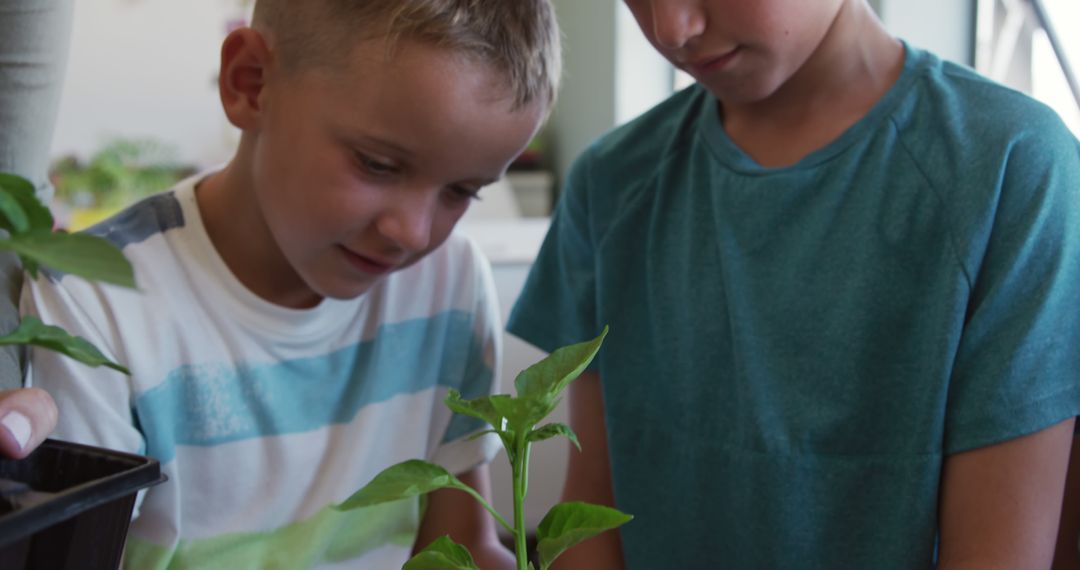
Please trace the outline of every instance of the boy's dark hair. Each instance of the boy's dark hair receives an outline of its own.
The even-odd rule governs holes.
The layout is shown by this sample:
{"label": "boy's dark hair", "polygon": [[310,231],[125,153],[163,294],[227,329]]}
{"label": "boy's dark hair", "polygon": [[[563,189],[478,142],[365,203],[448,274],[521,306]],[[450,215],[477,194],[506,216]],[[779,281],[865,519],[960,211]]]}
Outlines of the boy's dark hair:
{"label": "boy's dark hair", "polygon": [[458,52],[491,66],[506,78],[513,95],[514,109],[539,99],[550,105],[554,102],[561,73],[560,32],[550,0],[256,0],[252,25],[265,36],[288,72],[337,65],[359,41],[386,38],[391,49],[399,39],[410,39]]}

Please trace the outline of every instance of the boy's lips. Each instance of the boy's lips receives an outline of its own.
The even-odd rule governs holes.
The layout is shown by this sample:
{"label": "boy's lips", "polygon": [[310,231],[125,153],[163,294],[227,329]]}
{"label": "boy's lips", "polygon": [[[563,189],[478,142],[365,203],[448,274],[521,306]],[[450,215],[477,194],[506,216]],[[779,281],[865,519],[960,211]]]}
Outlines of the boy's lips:
{"label": "boy's lips", "polygon": [[685,68],[690,74],[696,77],[701,77],[714,72],[722,70],[731,64],[741,51],[741,47],[736,47],[723,54],[703,57],[686,63]]}
{"label": "boy's lips", "polygon": [[400,263],[395,261],[374,258],[357,253],[344,246],[339,246],[348,261],[355,267],[366,273],[374,275],[381,275],[389,273],[395,269]]}

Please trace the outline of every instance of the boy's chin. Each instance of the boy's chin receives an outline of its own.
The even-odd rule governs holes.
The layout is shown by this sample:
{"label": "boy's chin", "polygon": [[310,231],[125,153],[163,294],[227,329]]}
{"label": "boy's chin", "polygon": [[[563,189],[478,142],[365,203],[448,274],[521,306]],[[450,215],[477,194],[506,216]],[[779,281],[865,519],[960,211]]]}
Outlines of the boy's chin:
{"label": "boy's chin", "polygon": [[314,289],[315,293],[322,297],[339,301],[346,301],[358,298],[367,294],[386,278],[385,274],[362,282],[342,280],[338,283]]}
{"label": "boy's chin", "polygon": [[724,82],[706,82],[698,81],[701,85],[722,103],[732,105],[751,105],[764,102],[777,93],[780,86],[760,81]]}

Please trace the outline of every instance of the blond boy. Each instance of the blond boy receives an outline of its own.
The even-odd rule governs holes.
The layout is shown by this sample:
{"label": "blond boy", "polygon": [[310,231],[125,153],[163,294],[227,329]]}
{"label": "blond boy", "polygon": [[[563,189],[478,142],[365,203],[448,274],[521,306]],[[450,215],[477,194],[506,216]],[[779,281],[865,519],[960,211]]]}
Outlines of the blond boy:
{"label": "blond boy", "polygon": [[145,494],[131,528],[125,562],[130,568],[210,568],[398,568],[416,548],[446,533],[470,548],[483,568],[510,567],[489,519],[466,494],[435,493],[426,504],[403,502],[344,515],[330,509],[384,468],[400,460],[421,456],[442,463],[482,492],[487,492],[487,462],[496,450],[489,439],[468,440],[480,427],[452,417],[440,402],[449,387],[476,395],[493,391],[500,332],[489,268],[472,243],[451,230],[483,186],[499,178],[536,131],[554,97],[559,71],[558,33],[548,1],[388,0],[259,0],[251,27],[235,31],[223,42],[219,86],[225,115],[243,134],[236,156],[221,170],[200,175],[135,206],[93,230],[121,246],[134,264],[141,294],[97,286],[66,276],[39,279],[25,292],[24,307],[87,338],[133,370],[130,378],[88,370],[38,350],[32,355],[33,381],[54,395],[62,413],[56,436],[155,456],[171,479]]}

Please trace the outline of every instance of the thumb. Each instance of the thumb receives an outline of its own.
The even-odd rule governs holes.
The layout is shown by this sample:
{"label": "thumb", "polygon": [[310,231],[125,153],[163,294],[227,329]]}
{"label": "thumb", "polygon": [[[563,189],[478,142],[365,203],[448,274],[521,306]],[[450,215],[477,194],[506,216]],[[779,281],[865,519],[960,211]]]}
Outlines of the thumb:
{"label": "thumb", "polygon": [[51,433],[57,424],[58,412],[55,404],[49,393],[37,388],[25,388],[13,390],[0,391],[0,456],[17,459],[25,458]]}

